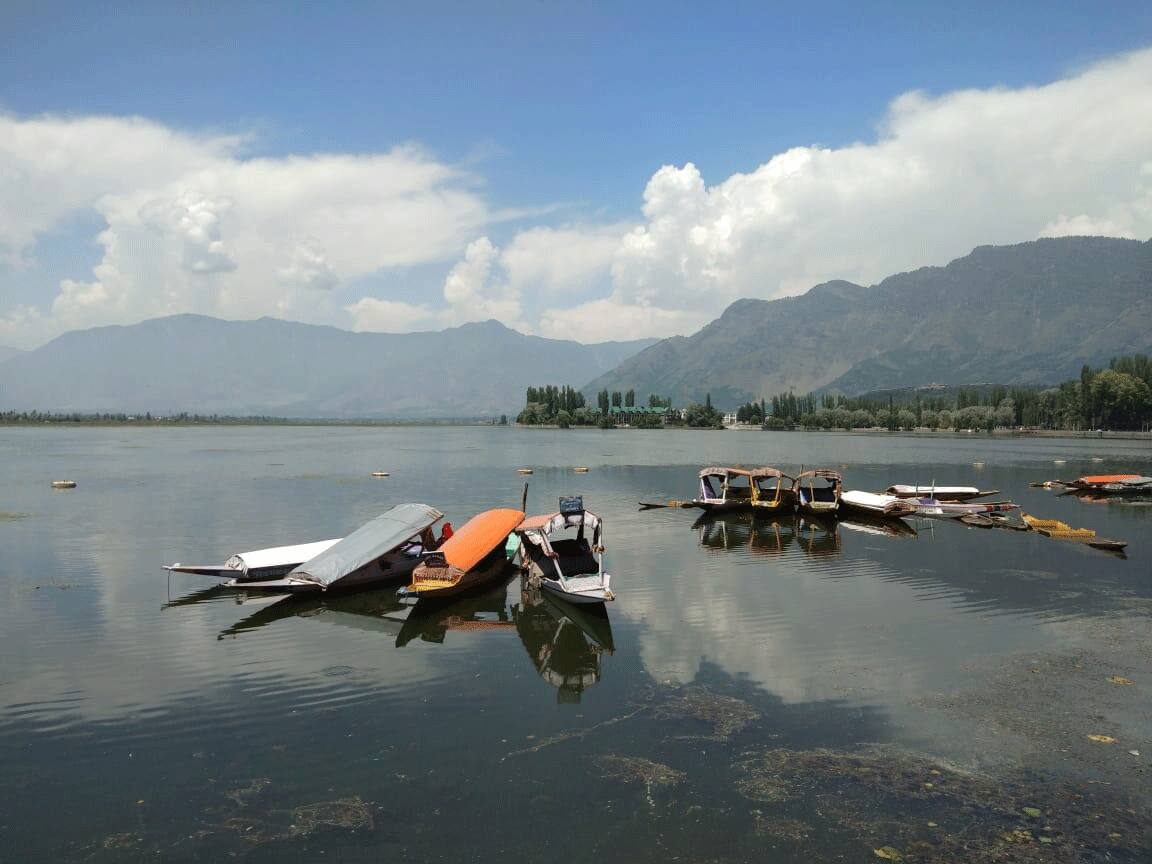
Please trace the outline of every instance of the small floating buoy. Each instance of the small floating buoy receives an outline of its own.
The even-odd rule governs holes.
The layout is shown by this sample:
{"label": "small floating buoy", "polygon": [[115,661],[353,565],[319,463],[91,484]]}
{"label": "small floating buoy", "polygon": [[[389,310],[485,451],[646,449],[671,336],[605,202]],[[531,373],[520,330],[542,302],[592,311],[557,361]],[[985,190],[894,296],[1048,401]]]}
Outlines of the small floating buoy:
{"label": "small floating buoy", "polygon": [[524,467],[516,469],[518,474],[525,475],[530,475],[534,473],[533,468]]}
{"label": "small floating buoy", "polygon": [[50,482],[53,489],[68,489],[75,488],[77,485],[76,481],[68,480],[58,480]]}
{"label": "small floating buoy", "polygon": [[585,466],[578,466],[573,469],[575,473],[588,473],[590,469]]}
{"label": "small floating buoy", "polygon": [[1066,464],[1067,460],[1063,459],[1055,459],[1057,460],[1053,460],[1055,465],[1056,464]]}
{"label": "small floating buoy", "polygon": [[371,476],[381,478],[390,476],[389,472],[383,471],[375,471],[371,473]]}
{"label": "small floating buoy", "polygon": [[1092,457],[1091,461],[1095,463],[1099,463],[1104,461],[1103,457]]}

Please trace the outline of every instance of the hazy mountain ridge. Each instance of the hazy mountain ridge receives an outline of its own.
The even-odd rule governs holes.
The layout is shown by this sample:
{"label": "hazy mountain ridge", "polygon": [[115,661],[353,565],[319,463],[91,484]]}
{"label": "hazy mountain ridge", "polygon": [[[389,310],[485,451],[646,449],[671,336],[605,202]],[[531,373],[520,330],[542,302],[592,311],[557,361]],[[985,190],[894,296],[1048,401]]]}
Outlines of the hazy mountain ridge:
{"label": "hazy mountain ridge", "polygon": [[1039,240],[1011,246],[983,246],[943,267],[927,267],[890,277],[869,288],[838,280],[816,286],[803,295],[775,300],[739,300],[729,306],[721,316],[694,335],[665,340],[637,354],[586,387],[589,392],[604,388],[671,395],[677,404],[701,400],[708,391],[718,408],[792,389],[799,393],[825,388],[853,394],[884,388],[990,381],[1001,383],[1051,383],[1077,375],[1083,362],[1103,365],[1113,356],[1152,349],[1152,242],[1096,237],[1072,237]]}
{"label": "hazy mountain ridge", "polygon": [[429,418],[489,416],[514,412],[522,404],[527,385],[583,380],[609,369],[656,340],[587,344],[524,335],[492,320],[439,331],[402,334],[364,333],[266,318],[250,321],[229,321],[198,315],[178,315],[127,326],[110,326],[70,332],[37,349],[12,357],[0,367],[0,409],[153,413],[188,412],[295,417],[376,417]]}

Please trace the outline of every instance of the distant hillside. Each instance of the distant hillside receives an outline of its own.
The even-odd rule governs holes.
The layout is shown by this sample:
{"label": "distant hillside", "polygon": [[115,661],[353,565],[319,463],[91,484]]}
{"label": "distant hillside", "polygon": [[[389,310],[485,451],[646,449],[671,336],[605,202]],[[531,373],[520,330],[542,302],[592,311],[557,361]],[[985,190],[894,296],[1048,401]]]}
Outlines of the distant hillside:
{"label": "distant hillside", "polygon": [[17,355],[0,364],[0,409],[65,411],[186,412],[297,417],[369,417],[432,418],[489,416],[518,411],[528,385],[577,382],[613,367],[656,340],[588,345],[523,335],[492,320],[442,331],[405,334],[358,333],[267,318],[251,321],[226,321],[197,315],[180,315],[127,325],[68,332],[40,348]]}
{"label": "distant hillside", "polygon": [[943,267],[928,267],[890,277],[869,288],[841,281],[816,286],[803,295],[771,301],[739,300],[695,335],[662,340],[586,386],[588,393],[604,388],[671,395],[676,404],[702,400],[708,391],[721,409],[791,389],[799,393],[822,389],[857,394],[877,389],[977,382],[1016,384],[1057,382],[1077,375],[1083,362],[1102,365],[1114,356],[1152,349],[1152,243],[1112,238],[1074,237],[1040,240],[1007,247],[981,247]]}
{"label": "distant hillside", "polygon": [[6,346],[0,345],[0,364],[6,360],[23,352],[19,349]]}

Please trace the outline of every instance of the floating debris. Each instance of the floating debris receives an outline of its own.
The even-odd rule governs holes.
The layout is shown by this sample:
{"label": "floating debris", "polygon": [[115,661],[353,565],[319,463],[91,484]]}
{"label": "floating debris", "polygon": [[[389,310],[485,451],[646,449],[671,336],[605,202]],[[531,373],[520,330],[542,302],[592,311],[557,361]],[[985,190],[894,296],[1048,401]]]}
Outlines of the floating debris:
{"label": "floating debris", "polygon": [[516,469],[518,474],[525,475],[530,475],[534,473],[534,469],[529,467],[522,467]]}
{"label": "floating debris", "polygon": [[375,471],[371,473],[371,477],[382,478],[390,477],[390,473],[385,471]]}
{"label": "floating debris", "polygon": [[1110,745],[1116,743],[1118,739],[1112,736],[1100,734],[1088,734],[1087,738],[1097,743]]}
{"label": "floating debris", "polygon": [[573,468],[575,473],[588,473],[590,469],[585,466],[577,466]]}
{"label": "floating debris", "polygon": [[271,780],[267,778],[255,778],[246,786],[240,787],[231,790],[224,793],[226,797],[232,800],[239,806],[246,806],[250,800],[256,797],[266,788],[271,784]]}
{"label": "floating debris", "polygon": [[697,736],[676,736],[683,738],[704,740],[727,741],[761,716],[759,712],[746,702],[735,698],[714,693],[704,687],[691,687],[682,694],[656,707],[654,715],[657,719],[692,720],[702,721],[712,725],[712,734]]}
{"label": "floating debris", "polygon": [[601,722],[592,726],[547,737],[529,747],[509,752],[500,760],[503,761],[514,756],[537,752],[551,746],[571,740],[582,738],[604,727],[620,723],[633,717],[645,710],[648,706],[640,706],[625,714]]}
{"label": "floating debris", "polygon": [[305,805],[292,810],[293,823],[291,830],[294,835],[306,835],[325,828],[337,828],[347,830],[371,830],[374,826],[372,808],[358,796]]}
{"label": "floating debris", "polygon": [[69,489],[76,488],[77,482],[73,480],[55,480],[51,482],[51,487],[54,489]]}
{"label": "floating debris", "polygon": [[902,862],[904,859],[903,855],[895,848],[891,846],[885,846],[873,849],[875,857],[896,862]]}
{"label": "floating debris", "polygon": [[1114,685],[1134,685],[1134,681],[1125,677],[1112,675],[1108,677],[1107,680]]}
{"label": "floating debris", "polygon": [[12,512],[0,511],[0,522],[22,520],[20,519],[28,518],[30,514],[17,512]]}
{"label": "floating debris", "polygon": [[141,844],[142,839],[139,835],[129,832],[110,835],[102,841],[102,847],[107,850],[120,850],[133,848]]}
{"label": "floating debris", "polygon": [[642,783],[649,787],[672,786],[680,784],[686,777],[685,772],[674,769],[669,766],[643,758],[612,755],[603,755],[595,759],[594,763],[601,773],[602,777],[628,783]]}

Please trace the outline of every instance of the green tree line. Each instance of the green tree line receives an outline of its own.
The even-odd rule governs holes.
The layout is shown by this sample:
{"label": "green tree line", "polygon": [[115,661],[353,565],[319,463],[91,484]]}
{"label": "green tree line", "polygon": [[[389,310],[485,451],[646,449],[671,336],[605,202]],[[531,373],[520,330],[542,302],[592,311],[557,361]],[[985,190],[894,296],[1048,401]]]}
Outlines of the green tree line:
{"label": "green tree line", "polygon": [[1095,369],[1085,364],[1079,377],[1049,388],[992,386],[958,387],[953,395],[896,395],[850,397],[834,394],[797,396],[791,392],[771,397],[771,412],[764,419],[765,428],[868,428],[909,429],[923,427],[938,429],[986,429],[1019,427],[1058,430],[1146,430],[1152,427],[1152,360],[1142,353],[1113,359],[1106,369]]}

